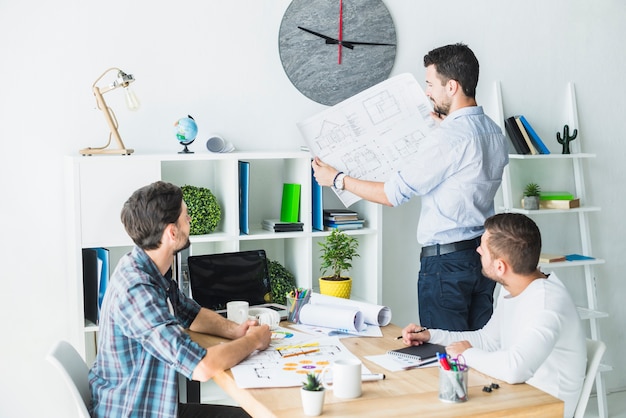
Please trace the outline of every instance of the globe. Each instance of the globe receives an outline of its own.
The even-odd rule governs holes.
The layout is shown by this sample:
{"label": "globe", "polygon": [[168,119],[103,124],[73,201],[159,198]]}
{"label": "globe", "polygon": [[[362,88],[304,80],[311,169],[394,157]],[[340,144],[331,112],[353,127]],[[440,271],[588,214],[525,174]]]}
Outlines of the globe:
{"label": "globe", "polygon": [[184,145],[184,149],[178,153],[194,153],[186,147],[195,141],[198,132],[198,128],[194,119],[189,114],[187,117],[179,119],[174,125],[176,137],[180,144]]}

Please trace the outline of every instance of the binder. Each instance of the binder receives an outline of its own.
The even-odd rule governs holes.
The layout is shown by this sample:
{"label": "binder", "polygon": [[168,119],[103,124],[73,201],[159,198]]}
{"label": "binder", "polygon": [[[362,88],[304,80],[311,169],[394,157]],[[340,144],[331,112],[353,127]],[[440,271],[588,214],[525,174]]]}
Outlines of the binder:
{"label": "binder", "polygon": [[84,314],[85,319],[90,321],[94,324],[97,324],[98,314],[98,259],[96,250],[92,248],[84,248],[82,252],[83,278],[83,292]]}
{"label": "binder", "polygon": [[239,161],[239,222],[240,234],[249,234],[249,193],[250,171],[250,163],[245,161]]}
{"label": "binder", "polygon": [[95,248],[96,253],[98,266],[98,306],[97,315],[98,321],[102,304],[108,283],[110,275],[110,271],[109,264],[110,266],[109,250],[105,248]]}
{"label": "binder", "polygon": [[300,197],[301,185],[293,183],[285,183],[283,186],[282,202],[280,220],[282,222],[299,222],[299,213]]}
{"label": "binder", "polygon": [[323,218],[323,193],[322,188],[316,180],[313,174],[314,172],[312,168],[312,228],[319,231],[324,231]]}

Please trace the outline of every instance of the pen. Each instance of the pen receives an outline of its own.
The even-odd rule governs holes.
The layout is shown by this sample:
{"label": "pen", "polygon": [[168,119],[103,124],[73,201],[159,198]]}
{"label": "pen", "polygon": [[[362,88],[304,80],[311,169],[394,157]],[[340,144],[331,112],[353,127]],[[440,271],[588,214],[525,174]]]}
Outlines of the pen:
{"label": "pen", "polygon": [[384,380],[386,376],[382,373],[373,373],[371,374],[362,374],[362,381],[371,381]]}
{"label": "pen", "polygon": [[[416,330],[410,333],[415,333],[415,334],[423,332],[427,330],[429,328],[425,327],[420,328],[422,329]],[[400,336],[396,337],[396,340],[399,340],[403,338],[403,336]]]}

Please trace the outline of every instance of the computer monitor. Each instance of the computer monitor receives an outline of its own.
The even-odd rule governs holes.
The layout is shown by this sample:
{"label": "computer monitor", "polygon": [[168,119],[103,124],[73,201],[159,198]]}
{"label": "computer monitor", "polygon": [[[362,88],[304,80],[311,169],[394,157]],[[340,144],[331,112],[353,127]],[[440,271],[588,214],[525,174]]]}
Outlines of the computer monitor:
{"label": "computer monitor", "polygon": [[270,284],[266,254],[264,250],[246,251],[222,253],[205,255],[189,256],[187,261],[188,265],[191,291],[191,297],[204,307],[218,311],[226,308],[226,303],[233,300],[248,301],[251,306],[263,304],[270,301]]}

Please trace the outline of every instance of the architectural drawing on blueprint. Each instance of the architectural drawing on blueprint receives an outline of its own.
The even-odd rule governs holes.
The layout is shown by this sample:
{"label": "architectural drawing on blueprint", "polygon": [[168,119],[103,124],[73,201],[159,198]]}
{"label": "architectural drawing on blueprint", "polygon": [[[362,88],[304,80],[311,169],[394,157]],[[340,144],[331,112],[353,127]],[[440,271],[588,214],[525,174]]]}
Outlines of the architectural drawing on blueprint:
{"label": "architectural drawing on blueprint", "polygon": [[[300,347],[295,347],[285,350],[269,349],[254,353],[239,364],[231,368],[234,377],[238,386],[242,388],[283,387],[300,386],[306,373],[311,372],[320,372],[337,359],[350,358],[356,358],[340,341],[338,337],[328,337],[316,340],[317,344]],[[361,373],[371,373],[364,365]]]}
{"label": "architectural drawing on blueprint", "polygon": [[[403,74],[387,80],[360,93],[298,124],[299,129],[313,155],[318,156],[325,162],[353,177],[367,180],[384,181],[403,164],[408,161],[414,153],[419,152],[419,143],[436,125],[430,116],[431,106],[429,101],[415,79],[411,74]],[[346,207],[360,199],[345,191],[336,192]]]}

